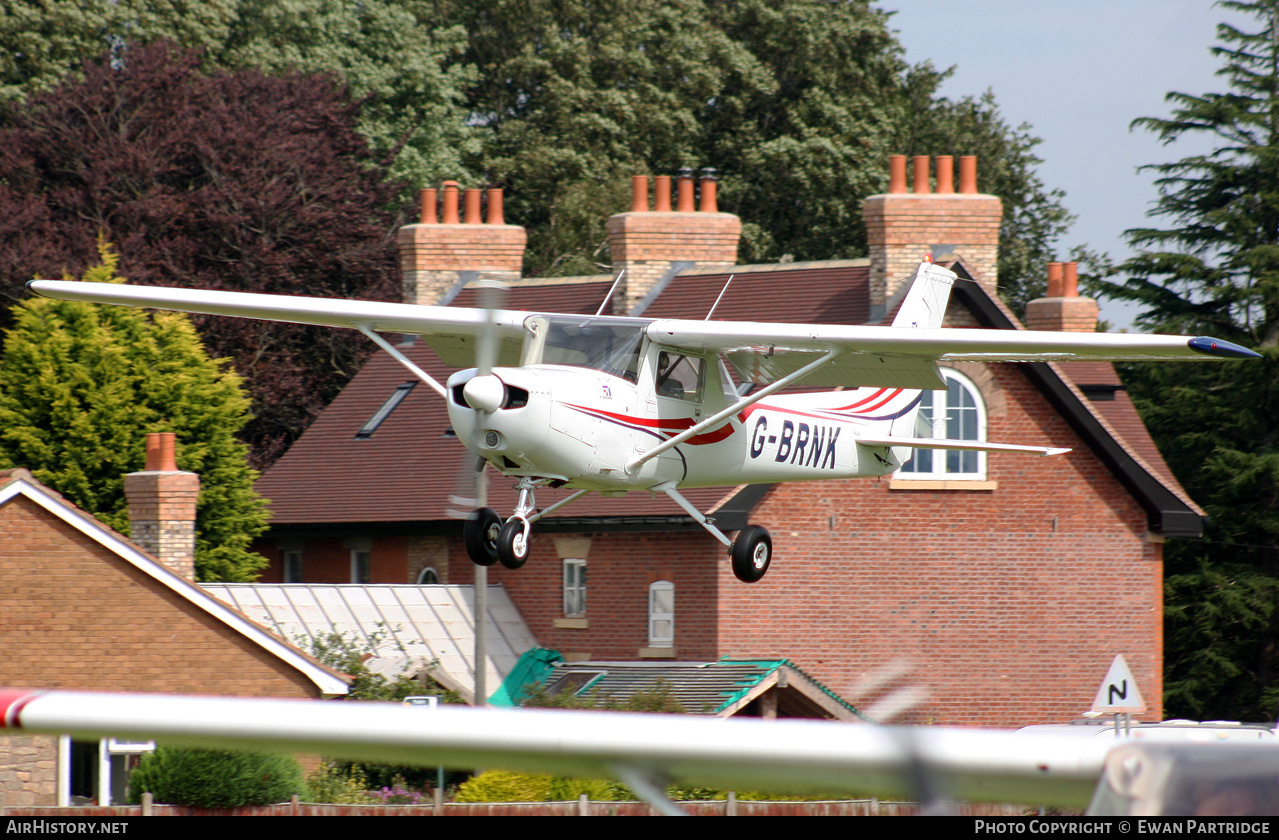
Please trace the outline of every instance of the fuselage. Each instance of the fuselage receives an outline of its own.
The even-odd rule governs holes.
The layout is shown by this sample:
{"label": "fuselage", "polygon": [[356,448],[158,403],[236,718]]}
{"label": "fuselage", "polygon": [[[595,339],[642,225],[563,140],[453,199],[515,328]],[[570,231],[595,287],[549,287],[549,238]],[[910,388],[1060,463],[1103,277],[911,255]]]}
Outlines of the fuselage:
{"label": "fuselage", "polygon": [[884,435],[894,422],[910,422],[921,392],[890,388],[868,388],[772,396],[750,405],[629,472],[627,462],[740,400],[719,357],[692,358],[644,341],[630,367],[614,373],[585,366],[533,363],[516,368],[496,367],[491,374],[505,387],[501,405],[488,412],[470,407],[463,392],[477,372],[473,369],[453,374],[448,383],[450,420],[460,441],[507,475],[553,479],[571,488],[609,491],[642,490],[667,482],[693,487],[886,475],[898,469],[911,453],[909,448],[858,445],[858,435],[872,431]]}

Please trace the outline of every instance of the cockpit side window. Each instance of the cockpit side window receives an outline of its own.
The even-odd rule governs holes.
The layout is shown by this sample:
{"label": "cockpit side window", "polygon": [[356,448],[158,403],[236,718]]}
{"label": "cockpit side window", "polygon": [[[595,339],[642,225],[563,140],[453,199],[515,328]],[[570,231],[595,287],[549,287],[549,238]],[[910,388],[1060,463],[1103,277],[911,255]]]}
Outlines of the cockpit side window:
{"label": "cockpit side window", "polygon": [[683,355],[673,352],[661,351],[658,356],[656,391],[658,396],[697,402],[701,402],[704,383],[704,362],[700,357]]}

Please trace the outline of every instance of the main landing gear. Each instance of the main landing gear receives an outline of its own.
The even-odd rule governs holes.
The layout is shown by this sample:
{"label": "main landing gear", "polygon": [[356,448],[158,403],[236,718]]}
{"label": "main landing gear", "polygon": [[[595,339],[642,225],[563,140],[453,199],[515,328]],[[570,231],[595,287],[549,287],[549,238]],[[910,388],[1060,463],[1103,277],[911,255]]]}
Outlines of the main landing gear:
{"label": "main landing gear", "polygon": [[[585,495],[589,490],[581,490],[539,512],[535,507],[534,489],[550,482],[544,479],[521,478],[516,486],[520,493],[519,500],[512,516],[503,523],[497,513],[489,508],[479,508],[471,512],[464,526],[464,542],[469,558],[478,565],[490,566],[497,562],[510,569],[522,568],[529,556],[532,524],[553,511]],[[763,526],[748,525],[739,532],[735,540],[730,540],[714,524],[712,519],[702,514],[677,491],[673,482],[651,488],[665,493],[691,516],[697,523],[728,548],[734,575],[743,582],[753,583],[762,579],[770,566],[772,554],[771,536]]]}

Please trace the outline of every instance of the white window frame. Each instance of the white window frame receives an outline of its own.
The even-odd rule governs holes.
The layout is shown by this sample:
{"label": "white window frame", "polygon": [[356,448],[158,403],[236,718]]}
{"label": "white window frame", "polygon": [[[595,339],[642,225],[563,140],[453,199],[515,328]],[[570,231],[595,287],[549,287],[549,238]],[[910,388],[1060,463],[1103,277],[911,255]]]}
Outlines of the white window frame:
{"label": "white window frame", "polygon": [[567,618],[585,618],[587,609],[587,593],[586,560],[582,558],[563,558],[563,616]]}
{"label": "white window frame", "polygon": [[[648,591],[648,648],[674,648],[675,626],[675,588],[672,581],[660,580],[650,584]],[[659,610],[659,593],[669,593],[669,610]]]}
{"label": "white window frame", "polygon": [[[979,441],[987,440],[987,412],[980,390],[971,379],[955,370],[942,367],[941,372],[948,386],[946,391],[924,391],[916,424],[916,435],[922,437]],[[983,451],[915,449],[912,458],[897,473],[898,478],[914,480],[984,481],[987,473],[987,453]],[[960,399],[961,405],[952,406],[956,393]],[[965,395],[973,405],[962,405]]]}

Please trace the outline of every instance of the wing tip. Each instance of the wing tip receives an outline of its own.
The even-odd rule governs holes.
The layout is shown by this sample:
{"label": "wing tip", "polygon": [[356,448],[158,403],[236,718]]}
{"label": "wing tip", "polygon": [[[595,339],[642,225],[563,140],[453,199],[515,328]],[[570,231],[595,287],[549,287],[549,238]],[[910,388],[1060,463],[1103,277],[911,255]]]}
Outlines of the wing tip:
{"label": "wing tip", "polygon": [[1240,345],[1219,339],[1205,336],[1190,338],[1187,343],[1190,349],[1202,354],[1215,357],[1229,359],[1242,359],[1261,358],[1261,354]]}

